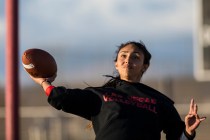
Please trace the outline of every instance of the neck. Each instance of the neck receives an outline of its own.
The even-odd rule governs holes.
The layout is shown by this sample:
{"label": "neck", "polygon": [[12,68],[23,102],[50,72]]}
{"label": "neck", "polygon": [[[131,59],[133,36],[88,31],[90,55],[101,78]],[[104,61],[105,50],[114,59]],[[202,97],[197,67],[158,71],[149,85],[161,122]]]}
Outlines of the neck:
{"label": "neck", "polygon": [[133,83],[137,83],[142,79],[138,78],[134,79],[124,78],[119,78],[122,80]]}

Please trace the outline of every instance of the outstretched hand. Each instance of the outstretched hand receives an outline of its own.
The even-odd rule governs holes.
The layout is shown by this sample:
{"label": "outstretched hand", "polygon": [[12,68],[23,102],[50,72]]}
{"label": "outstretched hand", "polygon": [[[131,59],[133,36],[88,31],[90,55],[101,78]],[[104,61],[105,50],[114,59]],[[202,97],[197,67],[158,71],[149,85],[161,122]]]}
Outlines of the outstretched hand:
{"label": "outstretched hand", "polygon": [[201,125],[199,124],[207,118],[205,117],[199,117],[198,113],[197,115],[198,108],[197,104],[194,103],[194,99],[192,99],[190,105],[190,109],[188,114],[185,118],[186,132],[191,135],[193,135],[195,133],[195,129],[199,127],[197,126]]}

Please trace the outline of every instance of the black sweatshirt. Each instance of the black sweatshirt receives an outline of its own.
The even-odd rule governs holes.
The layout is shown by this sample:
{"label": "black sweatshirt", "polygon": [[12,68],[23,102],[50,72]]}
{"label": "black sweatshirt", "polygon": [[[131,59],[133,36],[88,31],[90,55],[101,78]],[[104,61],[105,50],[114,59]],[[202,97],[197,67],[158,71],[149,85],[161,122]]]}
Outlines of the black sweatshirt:
{"label": "black sweatshirt", "polygon": [[120,81],[116,87],[90,87],[83,89],[67,89],[63,87],[55,87],[51,92],[48,98],[48,102],[54,107],[59,110],[74,114],[92,121],[93,126],[96,136],[95,140],[160,140],[162,130],[166,135],[166,140],[178,140],[183,132],[184,132],[185,126],[184,122],[181,119],[174,106],[172,101],[164,95],[152,88],[140,83],[131,83],[124,81]]}

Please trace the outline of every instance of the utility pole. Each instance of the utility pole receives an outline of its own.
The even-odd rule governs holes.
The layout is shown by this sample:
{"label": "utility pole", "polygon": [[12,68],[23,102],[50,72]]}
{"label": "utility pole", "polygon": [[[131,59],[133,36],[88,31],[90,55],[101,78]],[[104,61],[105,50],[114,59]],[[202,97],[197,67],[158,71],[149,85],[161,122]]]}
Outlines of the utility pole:
{"label": "utility pole", "polygon": [[19,78],[18,59],[18,7],[18,0],[6,0],[6,50],[6,68],[5,73],[6,71],[6,76],[5,81],[6,79],[5,86],[5,106],[6,106],[5,116],[6,122],[5,120],[5,125],[6,135],[5,133],[6,140],[19,140]]}

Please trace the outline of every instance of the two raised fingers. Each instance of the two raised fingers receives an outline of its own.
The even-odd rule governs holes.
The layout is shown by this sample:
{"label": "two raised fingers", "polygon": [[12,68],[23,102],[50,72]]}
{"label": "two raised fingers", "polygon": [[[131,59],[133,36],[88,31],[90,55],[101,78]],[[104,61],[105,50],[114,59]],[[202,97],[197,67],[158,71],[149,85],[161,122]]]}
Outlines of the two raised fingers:
{"label": "two raised fingers", "polygon": [[200,118],[198,114],[197,115],[198,109],[197,103],[196,105],[194,99],[191,99],[190,105],[189,114],[191,116],[195,116],[197,120],[198,118],[201,122],[202,121],[206,119],[206,117],[202,117]]}

